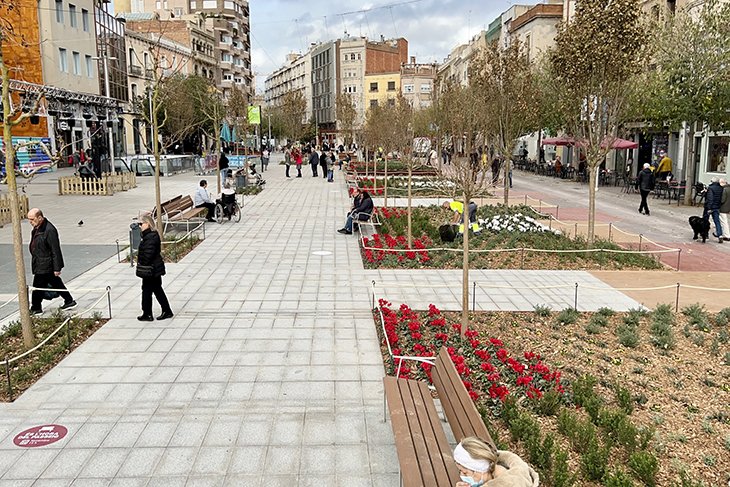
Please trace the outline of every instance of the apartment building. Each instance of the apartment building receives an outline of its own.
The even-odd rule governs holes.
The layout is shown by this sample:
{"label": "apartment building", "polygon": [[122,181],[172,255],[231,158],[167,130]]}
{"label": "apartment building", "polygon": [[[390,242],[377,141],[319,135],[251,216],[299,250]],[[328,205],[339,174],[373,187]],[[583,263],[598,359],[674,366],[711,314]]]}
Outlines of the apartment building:
{"label": "apartment building", "polygon": [[366,85],[365,81],[367,46],[367,38],[363,37],[349,37],[339,40],[340,61],[338,78],[339,82],[340,92],[348,94],[353,104],[356,111],[355,126],[361,126],[365,120],[365,114],[368,107],[366,100]]}
{"label": "apartment building", "polygon": [[320,134],[321,142],[333,143],[337,133],[335,103],[338,90],[338,42],[328,40],[328,42],[316,45],[310,50],[312,67],[311,71],[312,99],[313,115]]}
{"label": "apartment building", "polygon": [[424,109],[431,106],[437,71],[437,66],[434,64],[420,64],[416,63],[416,58],[412,56],[409,64],[402,64],[400,72],[400,84],[401,92],[412,108],[417,110]]}
{"label": "apartment building", "polygon": [[266,78],[265,83],[265,106],[268,108],[273,108],[281,106],[285,95],[291,91],[300,90],[306,101],[306,111],[303,123],[311,120],[313,112],[312,107],[312,75],[311,52],[305,54],[299,54],[291,53],[286,56],[286,61],[283,67],[277,70]]}
{"label": "apartment building", "polygon": [[465,86],[468,84],[468,71],[469,63],[473,55],[481,48],[486,47],[486,31],[481,31],[480,33],[472,37],[467,44],[460,45],[453,49],[438,68],[438,76],[445,82],[450,82],[459,84]]}

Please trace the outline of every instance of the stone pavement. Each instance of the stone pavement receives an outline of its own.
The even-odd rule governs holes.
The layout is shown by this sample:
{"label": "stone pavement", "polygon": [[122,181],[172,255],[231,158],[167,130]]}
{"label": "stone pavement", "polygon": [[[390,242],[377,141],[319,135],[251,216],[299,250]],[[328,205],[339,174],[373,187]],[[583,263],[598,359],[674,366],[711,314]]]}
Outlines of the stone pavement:
{"label": "stone pavement", "polygon": [[[138,323],[140,284],[131,267],[109,258],[68,283],[70,288],[113,288],[113,319],[12,404],[0,404],[0,487],[107,487],[150,487],[293,486],[398,486],[398,464],[390,423],[383,422],[382,359],[371,311],[370,281],[399,282],[407,287],[376,287],[377,296],[399,303],[401,299],[416,307],[433,302],[447,309],[457,305],[459,272],[364,271],[355,238],[337,234],[349,204],[340,172],[334,185],[321,178],[284,179],[283,167],[273,164],[263,176],[270,182],[263,193],[247,198],[242,222],[207,226],[207,239],[177,264],[169,264],[164,286],[176,315],[171,321]],[[524,290],[485,288],[478,290],[477,303],[480,308],[531,309],[535,303],[549,303],[556,309],[571,305],[575,281],[602,289],[580,291],[579,308],[586,309],[608,306],[620,309],[639,305],[582,272],[485,271],[472,274],[485,284],[565,285],[558,289]],[[15,447],[12,437],[29,427],[58,423],[68,428],[68,437],[52,445],[29,449]],[[85,208],[90,220],[106,217],[126,220],[148,194],[124,201],[108,199],[113,209],[102,203]],[[79,292],[76,296],[82,307],[92,304],[100,292]],[[431,289],[411,286],[428,283],[447,287]],[[59,224],[62,237],[71,231]],[[115,237],[111,229],[103,238]]]}

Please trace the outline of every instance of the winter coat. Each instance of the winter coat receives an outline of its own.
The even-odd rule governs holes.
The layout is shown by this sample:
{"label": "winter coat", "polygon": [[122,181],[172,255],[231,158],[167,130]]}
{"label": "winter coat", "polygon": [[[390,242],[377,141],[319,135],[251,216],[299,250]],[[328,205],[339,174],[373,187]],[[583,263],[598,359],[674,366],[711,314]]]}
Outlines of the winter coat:
{"label": "winter coat", "polygon": [[637,188],[643,191],[650,191],[654,189],[654,175],[652,171],[648,168],[644,168],[639,174],[636,185]]}
{"label": "winter coat", "polygon": [[313,150],[310,156],[310,164],[314,166],[317,166],[319,163],[319,154],[316,152],[318,151]]}
{"label": "winter coat", "polygon": [[499,458],[498,463],[508,469],[498,477],[485,483],[484,487],[539,487],[539,475],[526,463],[518,456],[507,451],[498,451]]}
{"label": "winter coat", "polygon": [[719,210],[721,206],[721,203],[723,191],[723,187],[717,182],[713,182],[708,186],[707,190],[705,203],[704,207],[709,210]]}
{"label": "winter coat", "polygon": [[356,204],[354,211],[358,216],[358,220],[363,221],[369,219],[373,212],[374,206],[373,202],[371,198],[367,192],[362,192],[362,196],[359,201],[355,202]]}
{"label": "winter coat", "polygon": [[148,228],[142,232],[142,239],[139,246],[138,253],[138,265],[153,266],[154,277],[160,277],[166,274],[165,265],[161,255],[161,241],[158,232]]}
{"label": "winter coat", "polygon": [[63,258],[60,246],[59,236],[56,227],[49,221],[45,218],[42,223],[37,227],[33,228],[29,247],[32,258],[32,272],[34,275],[43,274],[51,274],[55,272],[60,272],[64,266]]}
{"label": "winter coat", "polygon": [[730,213],[730,184],[727,184],[723,187],[723,191],[721,199],[721,203],[720,212],[723,213]]}
{"label": "winter coat", "polygon": [[219,165],[220,163],[220,168],[221,170],[226,169],[229,167],[229,160],[225,154],[221,154],[220,160]]}

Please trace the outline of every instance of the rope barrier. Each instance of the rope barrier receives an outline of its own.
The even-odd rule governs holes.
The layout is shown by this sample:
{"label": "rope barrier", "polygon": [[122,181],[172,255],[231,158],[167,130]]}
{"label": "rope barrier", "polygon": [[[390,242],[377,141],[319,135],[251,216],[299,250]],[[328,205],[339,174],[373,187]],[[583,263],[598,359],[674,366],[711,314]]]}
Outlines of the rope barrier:
{"label": "rope barrier", "polygon": [[15,294],[15,295],[8,300],[8,301],[1,305],[0,304],[0,309],[1,309],[9,304],[14,301],[15,301],[16,298],[18,298],[18,294]]}
{"label": "rope barrier", "polygon": [[[490,249],[469,249],[469,253],[511,252],[520,251],[554,253],[575,253],[598,252],[626,253],[629,254],[651,254],[676,252],[680,249],[658,250],[647,251],[631,250],[601,249],[600,248],[586,249],[566,249],[562,250],[556,249],[538,249],[524,247],[526,248]],[[448,251],[462,253],[463,248],[447,248],[441,247],[418,249],[387,249],[367,246],[363,245],[362,249],[367,250],[380,251],[394,253],[409,252]]]}
{"label": "rope barrier", "polygon": [[28,286],[28,289],[32,291],[38,290],[39,291],[63,292],[70,291],[79,292],[102,291],[107,291],[107,288],[78,288],[74,289],[68,288],[63,289],[45,288],[37,288],[32,286]]}

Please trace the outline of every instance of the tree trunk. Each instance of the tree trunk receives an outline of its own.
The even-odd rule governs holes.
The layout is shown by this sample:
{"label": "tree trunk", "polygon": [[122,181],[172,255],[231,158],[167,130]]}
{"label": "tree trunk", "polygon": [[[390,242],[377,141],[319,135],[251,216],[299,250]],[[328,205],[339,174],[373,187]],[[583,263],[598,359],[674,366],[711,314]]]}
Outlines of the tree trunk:
{"label": "tree trunk", "polygon": [[690,131],[686,132],[685,153],[690,155],[686,158],[685,183],[684,205],[689,205],[693,204],[692,193],[692,189],[695,183],[694,177],[695,171],[695,155],[694,138],[695,134],[694,129],[694,123],[690,123],[688,126],[690,127]]}
{"label": "tree trunk", "polygon": [[13,244],[16,272],[19,308],[22,333],[25,347],[29,349],[34,346],[35,341],[30,314],[28,294],[24,260],[20,210],[14,164],[15,152],[12,142],[12,130],[13,123],[10,119],[9,73],[0,50],[0,68],[2,72],[3,139],[6,157],[5,164],[8,188],[13,236]]}
{"label": "tree trunk", "polygon": [[157,112],[157,107],[153,106],[153,112],[151,113],[152,127],[152,135],[154,147],[155,167],[155,192],[156,204],[157,230],[161,240],[164,240],[164,229],[162,219],[161,199],[160,176],[160,168],[161,162],[158,125]]}
{"label": "tree trunk", "polygon": [[408,171],[408,209],[407,220],[407,233],[408,245],[412,250],[412,214],[411,216],[412,208],[412,165],[409,164]]}
{"label": "tree trunk", "polygon": [[509,207],[509,173],[511,170],[511,158],[506,156],[504,167],[504,203],[505,207]]}
{"label": "tree trunk", "polygon": [[469,230],[468,205],[469,199],[465,193],[464,198],[464,203],[462,216],[464,225],[463,246],[462,279],[462,308],[461,331],[461,339],[465,338],[465,334],[468,329],[469,323]]}
{"label": "tree trunk", "polygon": [[589,204],[587,245],[589,249],[593,246],[595,233],[595,207],[596,195],[597,173],[600,166],[599,165],[595,165],[588,168],[589,174]]}
{"label": "tree trunk", "polygon": [[220,173],[221,173],[220,160],[221,149],[220,144],[220,128],[218,118],[218,114],[219,116],[217,105],[214,109],[214,134],[216,139],[215,141],[217,164],[217,169],[218,177],[216,178],[218,182],[218,193],[221,193],[221,189],[222,183]]}
{"label": "tree trunk", "polygon": [[[385,157],[384,178],[384,207],[387,207],[387,186],[388,180],[387,182],[388,168],[388,157],[386,152]],[[377,181],[376,180],[374,183],[375,187],[377,183]]]}

